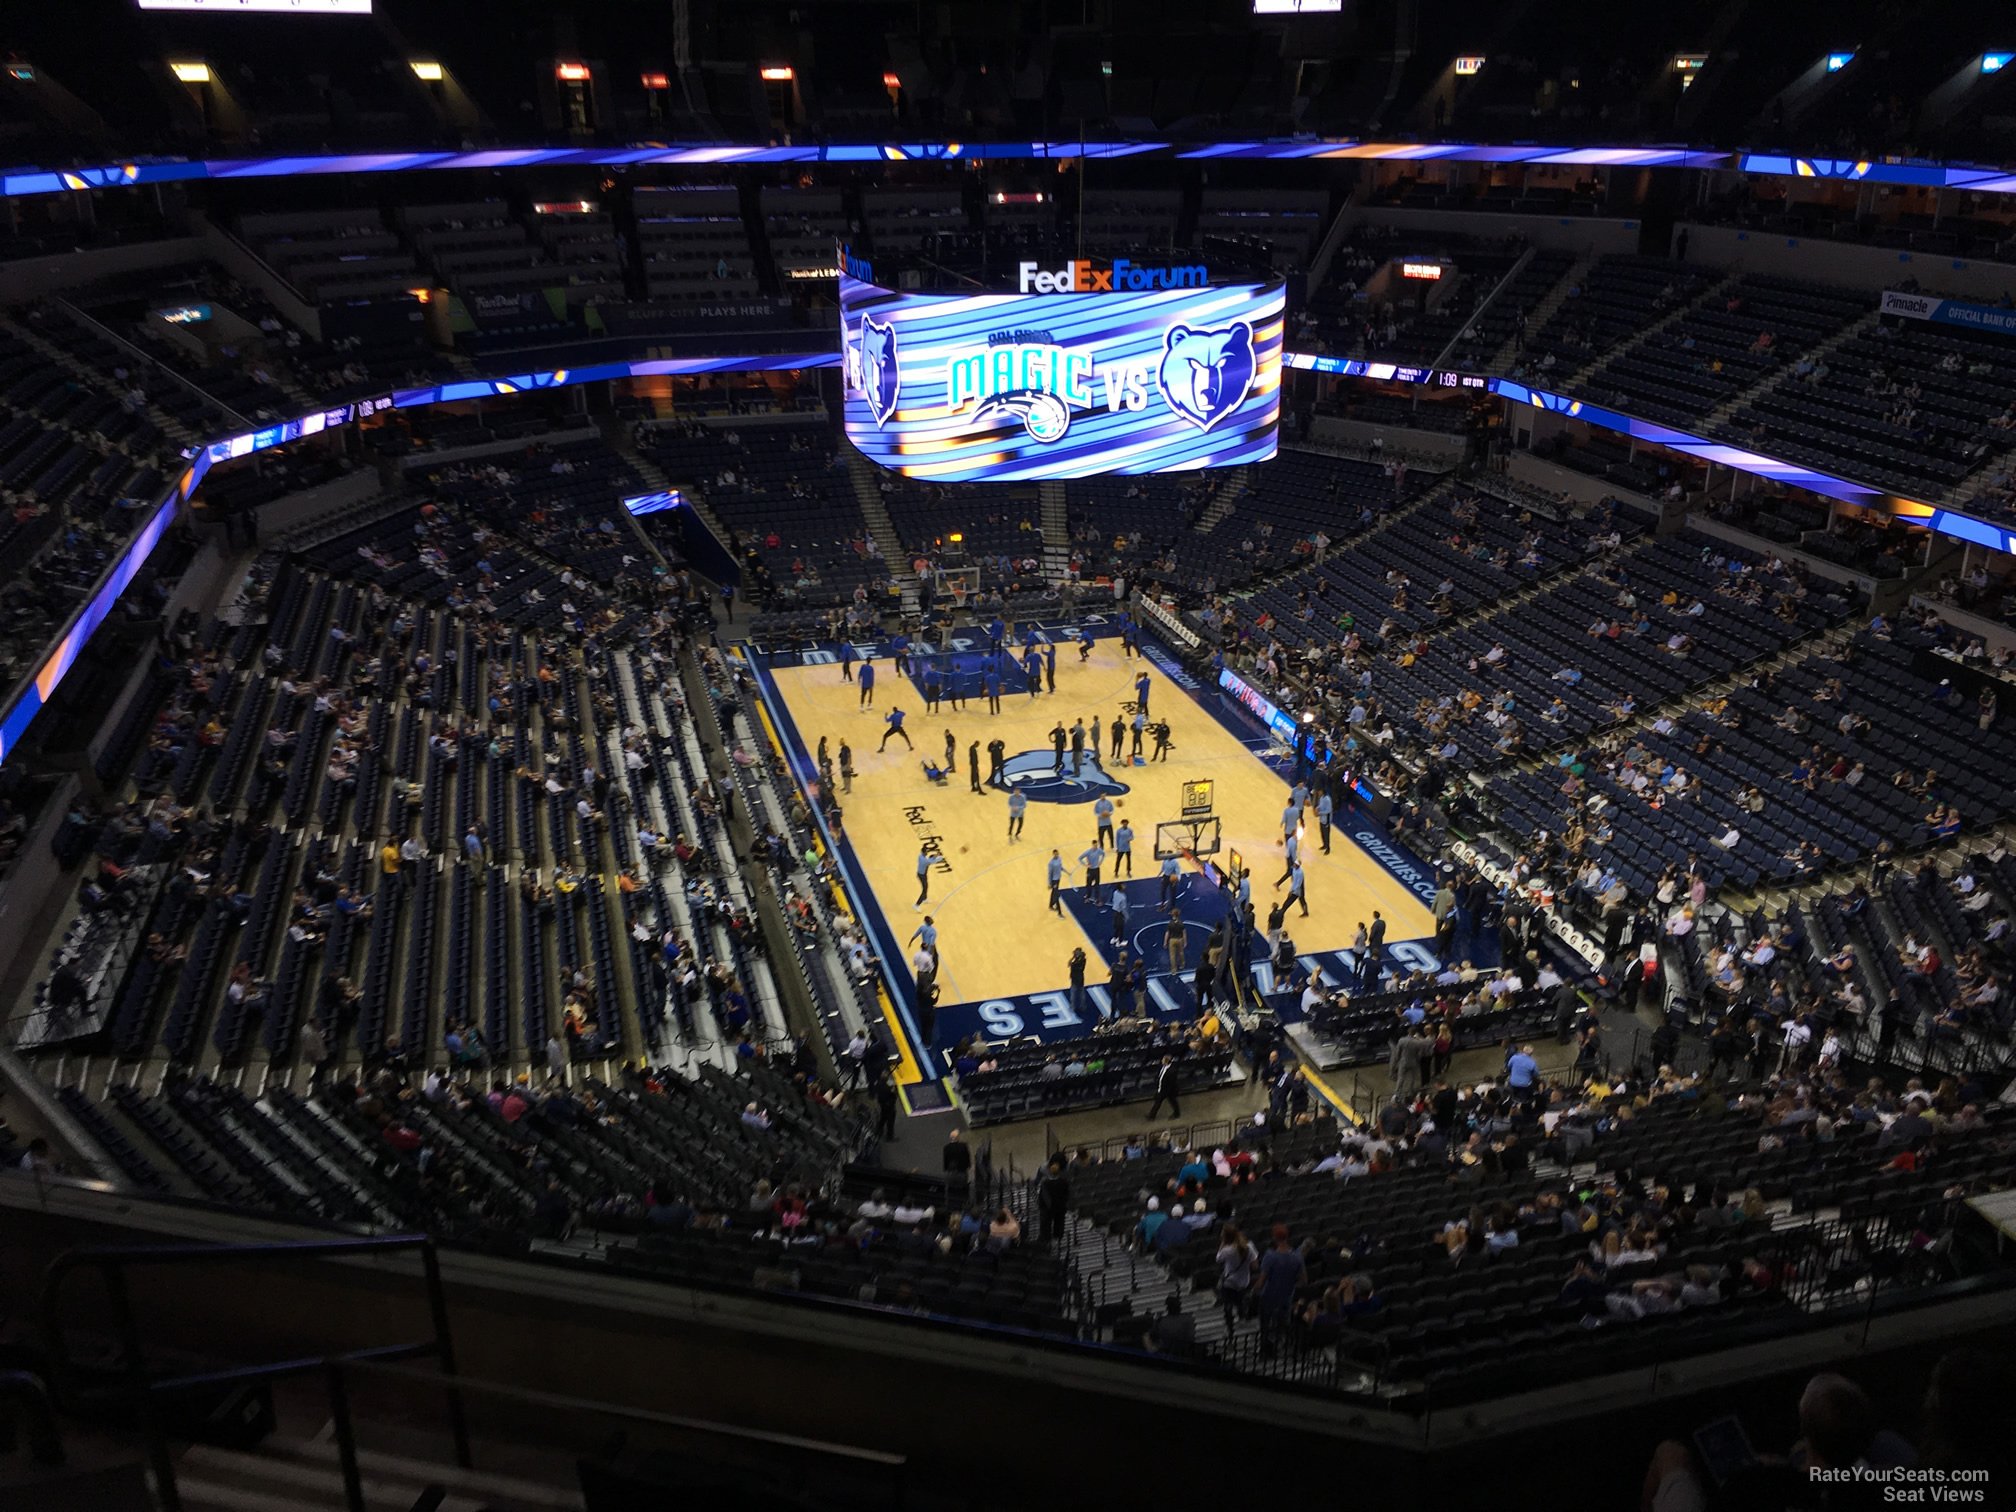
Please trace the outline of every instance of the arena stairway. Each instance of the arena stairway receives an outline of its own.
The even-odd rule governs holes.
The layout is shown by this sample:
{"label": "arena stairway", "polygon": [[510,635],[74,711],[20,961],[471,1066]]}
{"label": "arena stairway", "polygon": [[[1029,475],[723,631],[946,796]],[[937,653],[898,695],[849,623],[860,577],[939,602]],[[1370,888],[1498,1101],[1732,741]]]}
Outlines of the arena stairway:
{"label": "arena stairway", "polygon": [[1043,542],[1043,575],[1046,581],[1057,583],[1065,579],[1070,559],[1070,534],[1067,496],[1064,484],[1058,480],[1039,484],[1040,524]]}
{"label": "arena stairway", "polygon": [[878,470],[857,448],[848,447],[847,462],[850,481],[871,535],[881,550],[890,578],[900,591],[903,611],[915,614],[919,608],[918,580],[909,567],[910,555],[903,545],[880,492]]}

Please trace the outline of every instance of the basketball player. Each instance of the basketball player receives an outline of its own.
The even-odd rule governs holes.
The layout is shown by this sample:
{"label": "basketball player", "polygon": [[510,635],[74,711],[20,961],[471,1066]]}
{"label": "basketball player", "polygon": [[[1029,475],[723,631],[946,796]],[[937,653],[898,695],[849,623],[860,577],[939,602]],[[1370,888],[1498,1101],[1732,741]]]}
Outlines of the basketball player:
{"label": "basketball player", "polygon": [[1161,882],[1159,902],[1161,906],[1168,906],[1177,893],[1180,883],[1180,863],[1177,856],[1171,855],[1163,858],[1160,865],[1160,876]]}
{"label": "basketball player", "polygon": [[1118,762],[1121,758],[1125,730],[1121,716],[1116,713],[1111,721],[1110,732],[1111,760]]}
{"label": "basketball player", "polygon": [[[888,740],[893,737],[900,737],[904,739],[906,747],[914,751],[914,743],[904,727],[905,711],[899,706],[895,706],[885,717],[886,730],[878,748],[878,753],[886,750]],[[864,664],[862,675],[864,679],[868,676],[870,669]]]}
{"label": "basketball player", "polygon": [[1048,906],[1050,911],[1061,916],[1060,889],[1064,871],[1064,864],[1058,851],[1054,848],[1047,864]]}
{"label": "basketball player", "polygon": [[1105,855],[1103,850],[1096,841],[1082,853],[1079,859],[1085,870],[1085,888],[1096,889],[1100,884]]}
{"label": "basketball player", "polygon": [[1020,840],[1028,799],[1019,789],[1011,793],[1008,806],[1009,817],[1007,838],[1011,841]]}
{"label": "basketball player", "polygon": [[1113,838],[1113,817],[1115,806],[1109,797],[1102,795],[1095,801],[1094,810],[1097,827],[1096,836],[1097,842],[1103,845],[1111,842]]}
{"label": "basketball player", "polygon": [[1124,871],[1131,879],[1132,873],[1132,847],[1134,839],[1134,832],[1129,821],[1123,819],[1113,839],[1114,855],[1114,870],[1116,878]]}
{"label": "basketball player", "polygon": [[863,660],[858,677],[859,693],[858,706],[872,706],[876,671],[871,657]]}

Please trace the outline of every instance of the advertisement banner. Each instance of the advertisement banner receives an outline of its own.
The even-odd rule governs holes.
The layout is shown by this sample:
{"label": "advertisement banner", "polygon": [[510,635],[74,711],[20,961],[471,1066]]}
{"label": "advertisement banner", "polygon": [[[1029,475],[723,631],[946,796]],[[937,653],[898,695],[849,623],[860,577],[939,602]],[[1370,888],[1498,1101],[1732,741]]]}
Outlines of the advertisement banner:
{"label": "advertisement banner", "polygon": [[1881,314],[2003,334],[2016,334],[2016,308],[1976,304],[1914,292],[1886,291],[1881,295]]}
{"label": "advertisement banner", "polygon": [[1016,294],[905,294],[856,279],[842,268],[840,294],[847,436],[871,461],[903,475],[935,481],[1009,481],[1177,471],[1268,460],[1276,454],[1284,299],[1281,283]]}

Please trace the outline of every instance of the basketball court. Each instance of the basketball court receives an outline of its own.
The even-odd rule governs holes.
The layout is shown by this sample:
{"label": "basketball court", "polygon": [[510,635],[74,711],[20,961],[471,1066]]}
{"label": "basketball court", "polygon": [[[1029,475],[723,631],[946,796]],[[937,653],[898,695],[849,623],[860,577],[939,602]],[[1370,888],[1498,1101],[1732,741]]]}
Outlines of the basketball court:
{"label": "basketball court", "polygon": [[[1055,692],[1029,692],[1018,659],[1006,666],[997,715],[984,695],[985,636],[934,655],[913,654],[907,678],[878,653],[872,706],[838,663],[771,666],[755,655],[766,703],[796,771],[817,781],[810,755],[824,736],[837,768],[842,741],[850,747],[855,777],[842,795],[842,869],[864,918],[887,924],[880,944],[905,1038],[920,1040],[910,963],[912,935],[928,913],[938,926],[940,1000],[934,1042],[942,1049],[977,1026],[990,1034],[1087,1032],[1086,1015],[1068,1009],[1069,957],[1084,948],[1094,1009],[1104,1014],[1107,969],[1120,949],[1147,956],[1151,1012],[1187,1016],[1196,1010],[1188,980],[1226,903],[1217,879],[1237,856],[1248,869],[1262,929],[1285,867],[1281,828],[1289,781],[1264,758],[1269,741],[1257,728],[1242,729],[1216,690],[1185,691],[1155,659],[1124,655],[1118,637],[1055,643]],[[1291,907],[1284,925],[1304,962],[1326,954],[1331,978],[1351,965],[1336,958],[1377,909],[1387,921],[1389,945],[1428,938],[1434,930],[1419,874],[1411,887],[1350,838],[1358,821],[1341,815],[1325,855],[1312,810],[1302,838],[1309,915]],[[1094,842],[1101,796],[1134,829],[1132,878],[1121,872],[1127,919],[1116,937],[1111,902],[1116,866],[1110,844],[1100,887],[1089,890],[1079,858]],[[1156,850],[1158,829],[1165,848],[1218,845],[1215,855],[1183,857],[1178,899],[1187,941],[1185,973],[1170,974]],[[1155,760],[1152,736],[1132,755],[1138,677],[1149,678],[1149,719],[1169,724],[1173,745],[1165,760]],[[1060,912],[1048,907],[1047,864],[1054,848],[1066,864]],[[887,712],[901,706],[914,750],[899,737],[882,744]],[[1012,790],[1028,798],[1020,840],[1007,838]],[[1067,732],[1079,721],[1088,733],[1084,759],[1075,764]],[[918,906],[920,849],[933,855],[927,899]],[[934,680],[946,698],[936,714],[926,714],[923,687]],[[990,782],[989,743],[1003,744],[1003,776]],[[949,730],[955,757],[943,781],[932,781],[925,764],[944,767]],[[977,740],[982,791],[972,792],[968,750]],[[1111,726],[1117,715],[1125,730],[1120,760],[1112,759]],[[1052,732],[1067,731],[1061,774]],[[1191,812],[1207,823],[1183,824],[1187,786]]]}

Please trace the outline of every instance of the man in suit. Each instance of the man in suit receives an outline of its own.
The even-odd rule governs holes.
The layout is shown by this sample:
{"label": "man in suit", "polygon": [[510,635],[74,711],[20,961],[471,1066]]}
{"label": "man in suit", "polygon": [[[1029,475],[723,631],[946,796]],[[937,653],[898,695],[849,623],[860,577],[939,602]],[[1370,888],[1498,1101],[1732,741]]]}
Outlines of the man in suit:
{"label": "man in suit", "polygon": [[1180,1075],[1177,1061],[1171,1056],[1165,1055],[1162,1060],[1156,1091],[1156,1096],[1148,1116],[1151,1123],[1157,1116],[1166,1100],[1172,1117],[1181,1117],[1179,1096],[1180,1088]]}
{"label": "man in suit", "polygon": [[1417,1094],[1422,1084],[1422,1068],[1425,1057],[1432,1052],[1432,1042],[1410,1027],[1394,1044],[1389,1057],[1389,1072],[1393,1079],[1395,1096],[1408,1101]]}

